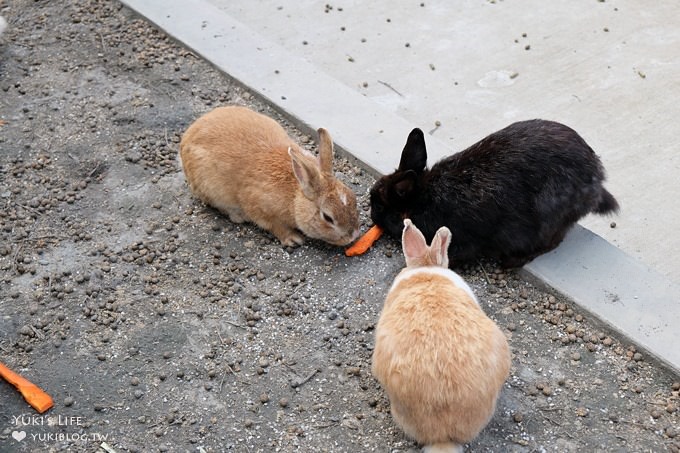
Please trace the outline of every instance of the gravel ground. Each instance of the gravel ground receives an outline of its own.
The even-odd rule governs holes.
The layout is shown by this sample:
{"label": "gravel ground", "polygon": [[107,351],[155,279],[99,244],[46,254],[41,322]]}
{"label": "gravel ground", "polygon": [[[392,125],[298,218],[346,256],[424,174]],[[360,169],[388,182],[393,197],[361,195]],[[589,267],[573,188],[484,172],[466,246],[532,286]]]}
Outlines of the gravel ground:
{"label": "gravel ground", "polygon": [[[312,241],[297,249],[284,249],[268,234],[250,225],[236,225],[191,197],[175,160],[181,134],[196,117],[218,105],[243,104],[276,118],[311,151],[315,142],[269,106],[112,0],[12,1],[0,4],[10,26],[0,40],[0,358],[53,395],[56,405],[42,418],[9,385],[0,383],[0,451],[145,452],[149,451],[246,452],[295,451],[315,452],[414,451],[417,447],[391,421],[388,400],[369,372],[374,329],[385,292],[404,261],[398,243],[384,238],[366,256],[348,259],[340,249]],[[513,353],[513,367],[492,422],[468,448],[479,452],[590,451],[680,451],[680,379],[580,312],[570,302],[533,285],[516,272],[504,272],[491,263],[458,270],[470,282],[485,309],[507,333]],[[373,178],[344,160],[337,160],[337,173],[359,196],[364,229],[368,221],[368,191]]]}

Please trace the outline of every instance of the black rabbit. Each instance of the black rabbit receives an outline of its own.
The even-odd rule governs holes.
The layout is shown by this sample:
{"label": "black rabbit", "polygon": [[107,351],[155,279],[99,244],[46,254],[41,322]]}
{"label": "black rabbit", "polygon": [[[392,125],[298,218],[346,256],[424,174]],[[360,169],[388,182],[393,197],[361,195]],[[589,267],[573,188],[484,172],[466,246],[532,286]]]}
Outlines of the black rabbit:
{"label": "black rabbit", "polygon": [[395,238],[401,237],[404,218],[410,218],[430,242],[440,226],[447,226],[453,234],[448,254],[453,265],[486,257],[498,259],[503,267],[517,267],[558,246],[571,226],[588,213],[609,214],[619,210],[618,201],[601,185],[605,178],[604,169],[597,155],[573,129],[559,123],[542,120],[529,120],[515,123],[490,135],[463,151],[440,160],[429,171],[426,167],[427,156],[423,132],[417,128],[410,133],[403,151],[398,169],[394,173],[382,177],[371,187],[371,219]]}

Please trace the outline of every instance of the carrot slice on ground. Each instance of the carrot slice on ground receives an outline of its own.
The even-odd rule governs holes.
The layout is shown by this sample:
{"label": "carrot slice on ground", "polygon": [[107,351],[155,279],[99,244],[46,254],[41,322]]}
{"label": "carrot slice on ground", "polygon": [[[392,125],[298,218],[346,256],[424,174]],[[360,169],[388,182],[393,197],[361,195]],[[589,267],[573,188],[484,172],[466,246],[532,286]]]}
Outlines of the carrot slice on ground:
{"label": "carrot slice on ground", "polygon": [[28,380],[17,374],[0,362],[0,376],[6,380],[11,384],[15,386],[29,404],[41,414],[53,406],[53,400],[49,395],[37,386]]}
{"label": "carrot slice on ground", "polygon": [[360,255],[364,253],[379,239],[383,232],[383,229],[377,225],[374,225],[361,237],[351,246],[347,248],[345,252],[346,256],[355,256]]}

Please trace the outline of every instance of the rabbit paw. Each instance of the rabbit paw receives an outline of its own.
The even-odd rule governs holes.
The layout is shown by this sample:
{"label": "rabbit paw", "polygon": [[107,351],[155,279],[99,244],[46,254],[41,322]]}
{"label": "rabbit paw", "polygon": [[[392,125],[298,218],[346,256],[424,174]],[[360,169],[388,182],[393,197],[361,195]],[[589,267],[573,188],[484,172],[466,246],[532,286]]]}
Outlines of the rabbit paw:
{"label": "rabbit paw", "polygon": [[246,221],[246,217],[244,213],[241,209],[237,208],[231,208],[227,210],[227,214],[231,222],[236,223],[242,223]]}
{"label": "rabbit paw", "polygon": [[283,246],[288,247],[293,247],[301,245],[304,243],[304,238],[302,235],[291,229],[286,229],[286,231],[278,232],[279,231],[274,232],[275,236],[279,239]]}

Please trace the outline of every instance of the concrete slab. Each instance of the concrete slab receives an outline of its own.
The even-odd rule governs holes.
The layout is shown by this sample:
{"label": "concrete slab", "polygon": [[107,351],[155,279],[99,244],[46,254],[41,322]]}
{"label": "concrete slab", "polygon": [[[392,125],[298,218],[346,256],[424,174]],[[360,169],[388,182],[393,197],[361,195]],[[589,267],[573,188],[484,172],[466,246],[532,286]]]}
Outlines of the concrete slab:
{"label": "concrete slab", "polygon": [[567,236],[558,249],[539,257],[524,267],[524,271],[571,299],[610,328],[622,333],[637,345],[653,354],[666,365],[677,370],[680,365],[680,349],[677,345],[680,334],[680,308],[677,303],[680,287],[585,228],[577,225]]}
{"label": "concrete slab", "polygon": [[[343,84],[306,60],[265,39],[260,35],[214,6],[212,2],[202,0],[186,2],[180,0],[162,1],[125,0],[122,2],[140,13],[230,76],[247,86],[268,101],[280,107],[303,129],[311,133],[319,127],[327,127],[340,151],[346,150],[360,160],[375,173],[391,172],[396,166],[407,135],[413,126],[406,120],[390,112],[380,105]],[[433,140],[428,143],[431,152],[443,154],[447,151],[444,145]]]}
{"label": "concrete slab", "polygon": [[[680,356],[676,347],[680,306],[676,303],[679,286],[670,280],[680,273],[676,255],[667,251],[680,249],[675,191],[680,191],[671,174],[679,159],[671,151],[670,121],[658,126],[652,114],[653,106],[669,115],[679,108],[665,95],[655,104],[640,101],[636,95],[658,96],[659,85],[668,91],[679,89],[662,76],[680,63],[668,54],[647,54],[630,76],[622,75],[632,56],[622,50],[598,51],[590,34],[572,32],[564,18],[577,11],[553,4],[546,26],[540,12],[549,7],[533,1],[534,11],[524,18],[525,6],[508,9],[508,5],[465,2],[452,10],[443,3],[411,4],[389,9],[351,2],[327,12],[323,2],[222,2],[218,0],[126,0],[122,1],[213,64],[289,114],[305,130],[327,127],[339,148],[352,155],[378,174],[393,171],[410,128],[433,126],[428,141],[430,163],[517,119],[540,116],[570,124],[601,154],[612,178],[609,186],[625,209],[616,229],[609,228],[609,221],[589,219],[583,223],[609,235],[622,251],[584,228],[576,228],[558,249],[526,266],[528,272],[565,294],[670,367],[680,371]],[[680,41],[680,32],[649,24],[671,22],[674,5],[668,4],[659,11],[642,11],[640,26],[627,42],[659,44],[652,51]],[[611,3],[574,1],[584,9],[583,24],[616,23],[620,27],[633,27]],[[360,33],[350,54],[343,37],[350,27],[362,23],[367,37],[383,44],[362,54]],[[634,198],[648,179],[665,212],[645,210],[652,195]],[[346,61],[350,70],[332,72],[320,57]],[[644,241],[622,243],[622,236],[635,233],[644,229]],[[588,25],[599,39],[614,39],[598,25]],[[557,43],[567,36],[584,46],[561,48]],[[305,52],[323,37],[326,41],[317,56]],[[397,31],[388,33],[382,25],[365,21],[381,17]],[[439,60],[429,60],[421,49],[440,50]],[[601,75],[592,74],[592,61],[602,61]],[[440,28],[454,35],[450,38],[432,38]],[[342,27],[324,17],[341,17]],[[657,159],[665,160],[666,166],[653,167]],[[422,96],[418,90],[424,87],[432,90]],[[665,241],[649,241],[650,237],[663,237]],[[351,75],[356,82],[340,80]],[[614,57],[625,54],[624,62]],[[658,40],[655,33],[667,33]],[[492,47],[482,52],[480,45]],[[663,254],[672,256],[659,262]],[[380,64],[391,66],[391,73]],[[612,14],[612,22],[603,21]]]}
{"label": "concrete slab", "polygon": [[[344,0],[340,2],[263,0],[257,1],[211,0],[212,4],[274,43],[302,58],[393,113],[426,130],[433,130],[438,120],[442,125],[431,134],[447,144],[442,153],[431,152],[430,161],[464,148],[513,121],[538,117],[563,122],[578,131],[602,158],[610,178],[608,186],[623,206],[615,229],[610,228],[610,219],[591,216],[580,223],[680,285],[680,253],[667,253],[680,250],[680,183],[676,173],[680,166],[680,156],[676,144],[676,118],[680,117],[680,82],[680,2],[664,0],[646,6],[618,0],[577,0],[559,3],[530,0],[520,2],[494,1],[376,1]],[[403,130],[397,134],[402,140],[409,131]],[[372,124],[362,123],[360,128],[369,130]]]}

